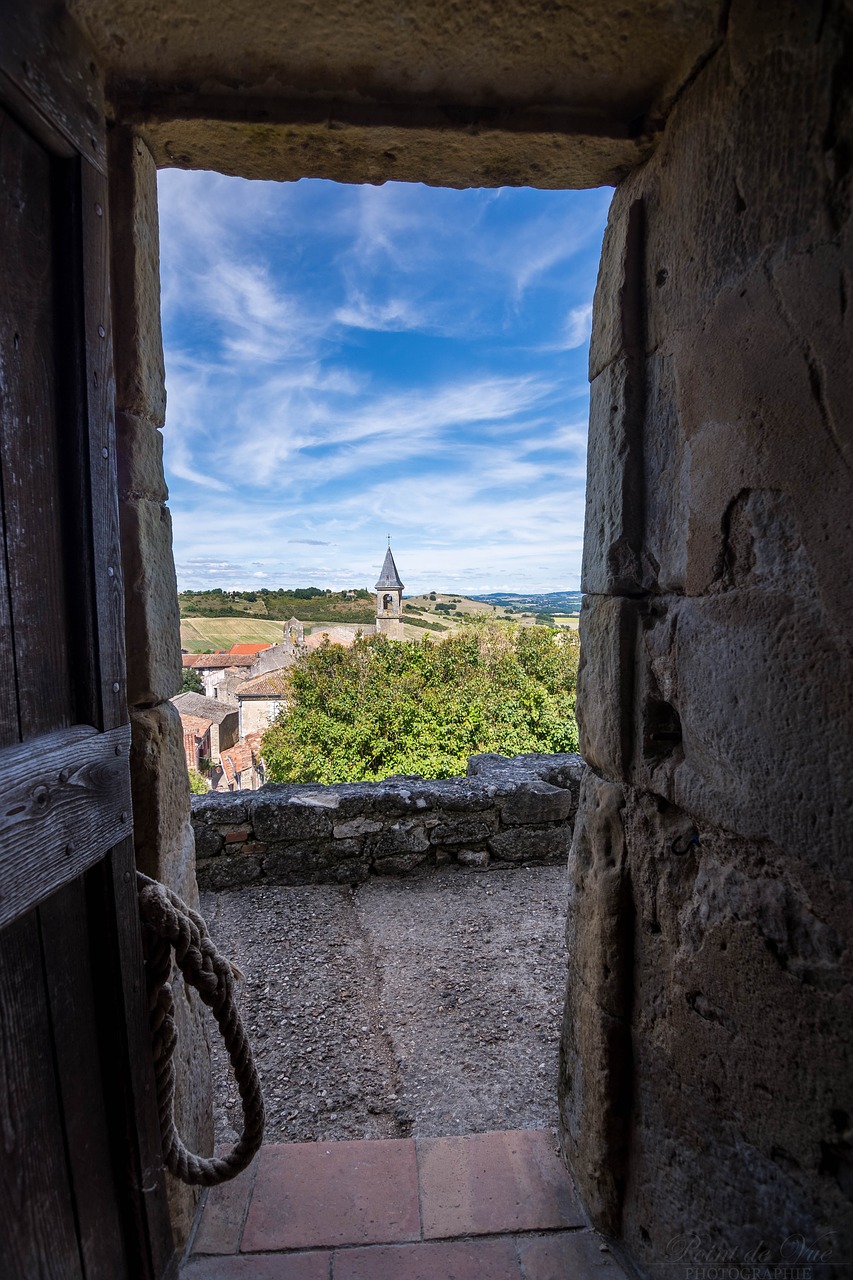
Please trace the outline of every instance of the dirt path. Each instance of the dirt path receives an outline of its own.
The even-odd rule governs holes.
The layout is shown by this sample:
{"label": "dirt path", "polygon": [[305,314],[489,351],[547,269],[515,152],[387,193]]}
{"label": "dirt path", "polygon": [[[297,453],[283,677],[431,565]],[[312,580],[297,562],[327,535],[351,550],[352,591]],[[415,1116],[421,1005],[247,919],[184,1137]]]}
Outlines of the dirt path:
{"label": "dirt path", "polygon": [[[414,879],[372,879],[355,891],[334,886],[254,887],[203,895],[202,908],[216,942],[242,969],[241,1006],[255,1050],[268,1107],[267,1141],[305,1141],[363,1137],[434,1136],[508,1128],[555,1127],[557,1050],[564,978],[565,868],[536,868],[478,873],[450,866]],[[239,1122],[238,1098],[218,1044],[214,1045],[218,1141],[233,1141]]]}

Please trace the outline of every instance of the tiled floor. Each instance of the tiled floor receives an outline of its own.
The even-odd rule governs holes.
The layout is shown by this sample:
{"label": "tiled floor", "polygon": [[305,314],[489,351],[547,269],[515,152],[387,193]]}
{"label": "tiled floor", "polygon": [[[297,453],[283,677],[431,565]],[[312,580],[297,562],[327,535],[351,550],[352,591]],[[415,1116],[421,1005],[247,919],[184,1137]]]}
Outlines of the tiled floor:
{"label": "tiled floor", "polygon": [[232,1182],[209,1193],[181,1280],[625,1280],[600,1239],[585,1227],[567,1172],[555,1153],[553,1135],[541,1130],[518,1130],[445,1138],[265,1145],[251,1168]]}

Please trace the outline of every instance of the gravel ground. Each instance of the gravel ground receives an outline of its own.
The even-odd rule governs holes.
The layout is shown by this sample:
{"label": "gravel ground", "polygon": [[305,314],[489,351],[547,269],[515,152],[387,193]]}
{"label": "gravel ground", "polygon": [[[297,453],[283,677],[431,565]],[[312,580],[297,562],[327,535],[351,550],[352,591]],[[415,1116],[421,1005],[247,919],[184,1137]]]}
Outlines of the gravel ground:
{"label": "gravel ground", "polygon": [[[476,872],[452,866],[406,879],[372,879],[357,889],[326,885],[295,887],[256,886],[202,895],[202,909],[215,942],[243,971],[238,991],[264,1089],[268,1142],[443,1135],[507,1128],[556,1127],[556,1068],[564,978],[565,868],[547,867]],[[234,1142],[240,1125],[239,1099],[213,1026],[217,1142]]]}

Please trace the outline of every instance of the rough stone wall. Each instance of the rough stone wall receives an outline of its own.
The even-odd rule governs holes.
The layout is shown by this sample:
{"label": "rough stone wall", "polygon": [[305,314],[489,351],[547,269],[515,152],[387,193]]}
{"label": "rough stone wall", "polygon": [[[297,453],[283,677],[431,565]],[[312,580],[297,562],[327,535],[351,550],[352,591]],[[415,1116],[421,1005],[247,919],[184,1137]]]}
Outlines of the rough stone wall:
{"label": "rough stone wall", "polygon": [[255,792],[194,796],[191,803],[201,887],[219,889],[261,881],[280,884],[360,883],[370,875],[405,875],[421,866],[454,862],[474,868],[559,862],[567,857],[583,763],[578,755],[528,755],[509,758],[485,754],[470,758],[467,777],[436,781],[404,776],[379,782],[335,785],[267,785]]}
{"label": "rough stone wall", "polygon": [[[181,687],[180,633],[170,523],[162,459],[162,428],[165,416],[165,385],[159,309],[159,244],[156,169],[145,144],[128,130],[115,128],[110,141],[112,279],[116,364],[117,458],[126,622],[127,678],[132,733],[131,768],[136,856],[140,870],[166,883],[194,906],[198,902],[187,771],[180,718],[169,700]],[[213,1133],[209,1049],[199,1000],[178,981],[175,991],[179,1033],[175,1113],[179,1130],[192,1151],[211,1152]],[[197,1192],[167,1175],[171,1217],[178,1245],[187,1237],[197,1202]]]}
{"label": "rough stone wall", "polygon": [[409,0],[404,9],[394,0],[338,0],[284,6],[267,0],[183,0],[178,9],[171,0],[66,0],[106,65],[113,104],[123,120],[134,116],[160,165],[212,169],[252,178],[295,179],[311,176],[353,182],[412,181],[454,186],[586,186],[615,181],[651,151],[653,133],[673,96],[719,37],[719,19],[726,0],[679,0],[678,4],[623,0],[617,5],[590,0],[530,5],[529,0]]}
{"label": "rough stone wall", "polygon": [[561,1100],[566,1153],[594,1221],[622,1239],[641,1271],[667,1259],[669,1242],[684,1235],[743,1254],[762,1239],[777,1259],[785,1236],[833,1231],[832,1260],[853,1259],[853,986],[851,982],[853,532],[853,326],[850,313],[851,27],[842,4],[734,1],[724,43],[677,101],[656,156],[621,185],[612,205],[595,303],[591,358],[592,402],[578,709],[586,774],[571,855],[570,978],[563,1038]]}

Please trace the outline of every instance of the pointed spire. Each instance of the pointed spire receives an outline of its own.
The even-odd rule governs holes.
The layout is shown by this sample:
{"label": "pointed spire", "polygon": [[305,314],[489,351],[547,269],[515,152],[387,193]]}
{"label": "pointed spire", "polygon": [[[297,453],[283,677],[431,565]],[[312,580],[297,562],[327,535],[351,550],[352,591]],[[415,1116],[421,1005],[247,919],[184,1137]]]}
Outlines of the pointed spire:
{"label": "pointed spire", "polygon": [[381,572],[375,587],[377,591],[390,589],[395,590],[404,590],[404,585],[400,579],[391,551],[389,542]]}

